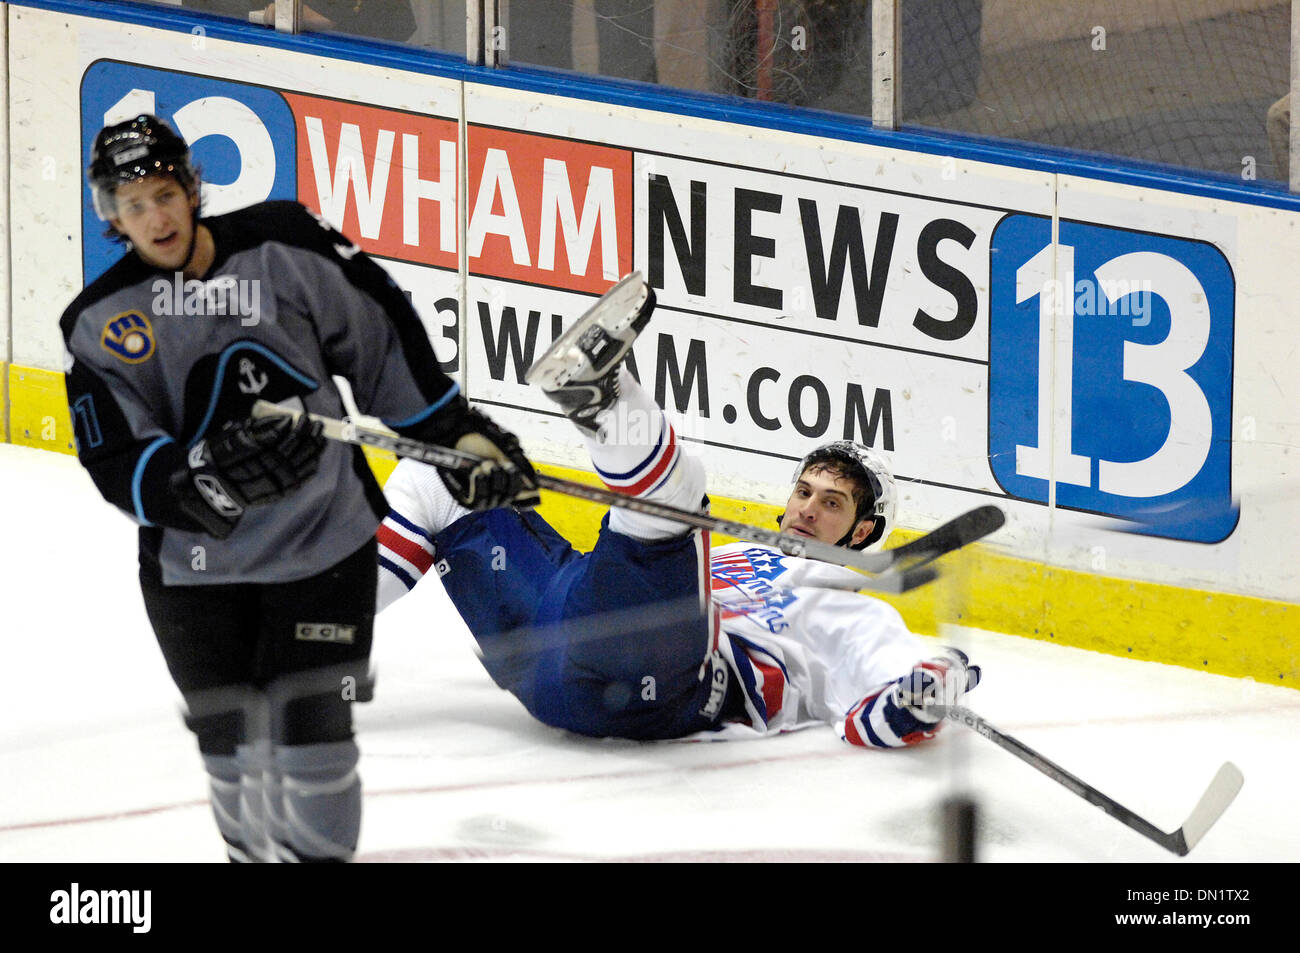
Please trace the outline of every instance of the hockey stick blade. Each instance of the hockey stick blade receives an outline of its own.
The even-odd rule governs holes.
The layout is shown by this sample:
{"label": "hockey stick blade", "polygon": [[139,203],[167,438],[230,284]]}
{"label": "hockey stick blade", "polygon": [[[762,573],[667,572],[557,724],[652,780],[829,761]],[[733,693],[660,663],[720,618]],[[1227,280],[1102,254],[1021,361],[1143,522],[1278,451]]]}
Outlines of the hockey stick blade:
{"label": "hockey stick blade", "polygon": [[[540,488],[601,504],[672,520],[691,527],[768,545],[790,556],[807,558],[882,574],[853,581],[853,589],[899,594],[937,579],[938,571],[923,572],[924,566],[913,566],[902,572],[887,572],[896,562],[888,553],[862,553],[816,540],[777,532],[701,513],[684,510],[654,501],[622,495],[606,489],[538,473],[537,484]],[[380,449],[446,469],[466,469],[481,464],[483,457],[382,432],[347,421],[339,420],[312,413],[310,419],[321,424],[324,436],[335,441]],[[277,416],[299,417],[301,411],[258,400],[251,411],[254,417]]]}
{"label": "hockey stick blade", "polygon": [[1184,855],[1190,851],[1217,821],[1234,799],[1244,783],[1244,776],[1232,762],[1224,762],[1209,786],[1180,829],[1169,836],[1181,838],[1180,850],[1175,848],[1175,852]]}
{"label": "hockey stick blade", "polygon": [[[879,557],[890,562],[875,579],[878,583],[885,575],[896,575],[908,581],[901,590],[889,590],[877,586],[877,591],[908,591],[930,581],[938,575],[930,576],[919,571],[938,558],[961,548],[996,531],[1005,523],[1005,515],[997,506],[985,505],[966,512],[903,546],[877,553],[861,554],[868,558]],[[818,582],[818,587],[852,591],[859,588],[853,581],[837,581],[823,580]]]}
{"label": "hockey stick blade", "polygon": [[[937,579],[941,572],[935,567],[927,564],[898,570],[891,569],[871,577],[863,577],[863,585],[856,586],[854,591],[861,589],[884,593],[901,594],[921,587]],[[815,583],[808,583],[806,588],[828,588]]]}
{"label": "hockey stick blade", "polygon": [[913,567],[922,565],[991,534],[1003,526],[1005,522],[1005,514],[996,506],[990,504],[977,507],[956,517],[926,534],[904,545],[878,554],[892,558],[891,566],[907,562]]}
{"label": "hockey stick blade", "polygon": [[1125,825],[1179,856],[1185,856],[1204,836],[1229,806],[1244,783],[1242,773],[1230,762],[1224,763],[1182,826],[1173,832],[1165,832],[1013,737],[1002,732],[973,711],[961,706],[953,706],[947,710],[946,718],[964,725],[1020,759]]}

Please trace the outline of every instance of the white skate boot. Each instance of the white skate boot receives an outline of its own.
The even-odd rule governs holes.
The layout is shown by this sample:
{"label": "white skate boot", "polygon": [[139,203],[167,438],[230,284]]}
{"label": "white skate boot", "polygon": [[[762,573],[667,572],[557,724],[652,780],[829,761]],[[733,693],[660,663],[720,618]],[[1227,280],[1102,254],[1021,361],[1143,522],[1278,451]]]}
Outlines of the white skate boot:
{"label": "white skate boot", "polygon": [[595,416],[613,404],[619,395],[618,368],[638,335],[648,322],[655,305],[655,296],[639,272],[633,272],[617,282],[532,365],[525,376],[526,382],[539,386],[576,425],[592,433],[599,431]]}

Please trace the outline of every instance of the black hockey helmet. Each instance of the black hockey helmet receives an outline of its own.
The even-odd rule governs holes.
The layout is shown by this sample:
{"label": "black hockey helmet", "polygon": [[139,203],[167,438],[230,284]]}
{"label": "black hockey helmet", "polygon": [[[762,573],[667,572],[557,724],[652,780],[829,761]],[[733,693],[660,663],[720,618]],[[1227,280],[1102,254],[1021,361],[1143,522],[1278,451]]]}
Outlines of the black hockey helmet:
{"label": "black hockey helmet", "polygon": [[91,188],[95,210],[100,219],[107,221],[116,215],[115,190],[119,185],[154,175],[171,175],[190,194],[197,188],[198,176],[192,164],[188,145],[168,124],[153,115],[141,114],[130,120],[106,127],[98,133],[93,144],[87,176]]}
{"label": "black hockey helmet", "polygon": [[[809,467],[832,466],[842,471],[861,486],[865,491],[857,501],[857,510],[854,525],[864,519],[875,520],[872,530],[864,540],[852,548],[861,550],[882,542],[895,526],[897,491],[891,468],[883,456],[861,444],[841,439],[816,448],[802,459],[793,477],[796,483]],[[847,537],[838,544],[846,545]]]}

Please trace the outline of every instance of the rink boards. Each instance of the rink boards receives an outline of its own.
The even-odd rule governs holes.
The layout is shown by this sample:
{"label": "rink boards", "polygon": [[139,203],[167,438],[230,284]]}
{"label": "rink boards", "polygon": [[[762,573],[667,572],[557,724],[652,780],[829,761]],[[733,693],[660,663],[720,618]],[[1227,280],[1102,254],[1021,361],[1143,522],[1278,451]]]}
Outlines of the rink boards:
{"label": "rink boards", "polygon": [[[618,275],[639,268],[657,291],[657,316],[635,347],[634,366],[707,466],[715,508],[772,519],[800,456],[819,441],[854,438],[886,452],[898,473],[903,537],[990,500],[1006,509],[1009,525],[949,583],[900,601],[912,626],[927,632],[960,601],[963,623],[1292,685],[1300,672],[1296,453],[1300,391],[1292,374],[1298,314],[1287,266],[1298,251],[1296,203],[1284,197],[1054,156],[790,119],[783,128],[750,124],[666,95],[635,95],[526,73],[496,73],[402,50],[355,61],[343,42],[214,24],[191,33],[191,22],[164,11],[101,20],[49,2],[8,5],[10,176],[10,440],[70,452],[73,442],[62,391],[58,312],[121,252],[103,236],[80,178],[92,135],[103,123],[154,110],[191,140],[205,179],[204,208],[215,213],[267,198],[294,198],[319,211],[388,268],[420,311],[440,362],[488,412],[519,433],[535,458],[565,468],[586,466],[570,427],[521,381],[530,361]],[[581,507],[548,505],[548,514],[571,539],[590,541],[592,515]]]}

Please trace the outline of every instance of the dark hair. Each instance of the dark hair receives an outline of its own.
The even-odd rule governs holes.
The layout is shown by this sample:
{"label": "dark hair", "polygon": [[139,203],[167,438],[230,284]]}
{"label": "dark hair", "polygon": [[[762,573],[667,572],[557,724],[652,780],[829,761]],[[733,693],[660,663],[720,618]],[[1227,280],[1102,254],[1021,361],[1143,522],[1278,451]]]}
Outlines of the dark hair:
{"label": "dark hair", "polygon": [[849,480],[852,485],[852,497],[856,506],[855,523],[869,516],[875,499],[871,481],[859,462],[832,447],[825,447],[812,452],[804,461],[804,465],[799,477],[808,472],[825,472],[840,478]]}

